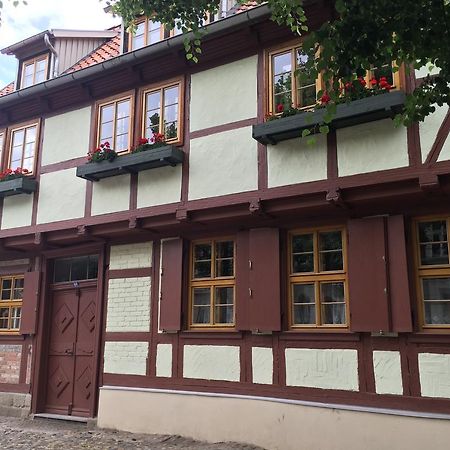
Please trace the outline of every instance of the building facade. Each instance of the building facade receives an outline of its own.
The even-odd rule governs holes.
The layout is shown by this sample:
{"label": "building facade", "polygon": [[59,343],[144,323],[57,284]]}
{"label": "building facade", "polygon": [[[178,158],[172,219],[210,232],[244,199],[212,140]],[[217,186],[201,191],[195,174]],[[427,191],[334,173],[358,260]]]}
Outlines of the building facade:
{"label": "building facade", "polygon": [[[186,60],[182,36],[144,19],[132,38],[119,28],[103,32],[48,31],[3,50],[19,59],[18,79],[0,95],[0,137],[3,169],[27,173],[0,184],[1,205],[0,252],[0,411],[12,414],[50,414],[96,417],[100,426],[143,432],[179,434],[207,440],[248,442],[272,449],[331,448],[336,449],[447,448],[450,420],[450,266],[448,243],[450,175],[449,106],[439,107],[422,123],[396,129],[391,119],[428,71],[375,69],[366,79],[387,77],[392,88],[382,94],[341,106],[328,135],[318,134],[312,147],[299,137],[306,126],[303,114],[267,121],[290,103],[306,109],[315,103],[321,80],[300,83],[295,74],[301,67],[301,42],[286,29],[271,22],[268,7],[235,8],[225,18],[210,17],[198,65]],[[317,27],[332,14],[328,1],[307,2],[310,27]],[[120,154],[113,162],[87,163],[86,153],[106,142]],[[166,144],[144,152],[132,152],[145,138],[154,140],[158,132],[164,135]]]}

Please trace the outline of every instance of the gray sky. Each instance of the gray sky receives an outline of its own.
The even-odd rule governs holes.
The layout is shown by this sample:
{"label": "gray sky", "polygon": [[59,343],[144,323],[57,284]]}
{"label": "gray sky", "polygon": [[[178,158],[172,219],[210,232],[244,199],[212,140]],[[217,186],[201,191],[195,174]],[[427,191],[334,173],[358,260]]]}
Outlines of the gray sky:
{"label": "gray sky", "polygon": [[[3,1],[2,22],[0,29],[0,49],[8,46],[49,28],[68,29],[101,30],[120,23],[120,19],[104,12],[106,1],[92,0],[28,0],[28,6],[21,5],[13,8],[12,2]],[[17,60],[12,56],[0,55],[0,89],[15,79],[15,74],[17,66]]]}

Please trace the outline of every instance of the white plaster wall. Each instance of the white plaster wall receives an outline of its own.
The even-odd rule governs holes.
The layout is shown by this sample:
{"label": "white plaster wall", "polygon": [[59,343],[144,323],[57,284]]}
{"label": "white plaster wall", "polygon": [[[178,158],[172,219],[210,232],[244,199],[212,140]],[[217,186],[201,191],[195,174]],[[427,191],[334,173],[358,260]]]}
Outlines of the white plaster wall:
{"label": "white plaster wall", "polygon": [[156,377],[172,377],[172,344],[157,344],[156,368]]}
{"label": "white plaster wall", "polygon": [[144,242],[135,244],[131,244],[111,246],[110,251],[110,270],[121,269],[144,268],[151,267],[152,263],[152,251],[153,245],[151,241],[149,242]]}
{"label": "white plaster wall", "polygon": [[390,394],[403,395],[403,386],[401,368],[400,352],[396,351],[373,351],[373,361],[375,380],[376,392],[379,394]]}
{"label": "white plaster wall", "polygon": [[307,349],[289,348],[285,350],[286,366],[286,384],[289,386],[297,386],[328,389],[334,389],[355,391],[359,391],[358,368],[358,357],[357,350],[347,349]]}
{"label": "white plaster wall", "polygon": [[194,131],[232,122],[256,117],[257,113],[257,55],[191,75],[190,131]]}
{"label": "white plaster wall", "polygon": [[39,197],[37,223],[45,223],[77,218],[84,217],[86,189],[86,181],[80,178],[76,177],[76,169],[74,168],[45,174],[40,176]]}
{"label": "white plaster wall", "polygon": [[267,145],[268,159],[268,186],[273,187],[326,179],[327,177],[327,141],[325,135],[318,135],[316,138],[317,142],[311,146],[306,144],[306,139],[298,138],[281,142],[276,145]]}
{"label": "white plaster wall", "polygon": [[7,197],[4,199],[1,225],[1,229],[7,229],[26,226],[30,226],[32,220],[33,198],[34,198],[33,194],[29,195],[22,194],[17,196]]}
{"label": "white plaster wall", "polygon": [[109,279],[106,332],[141,332],[150,331],[150,295],[151,281],[150,277],[114,279]]}
{"label": "white plaster wall", "polygon": [[92,215],[97,215],[110,213],[127,210],[129,209],[130,197],[130,175],[126,174],[109,178],[93,183],[92,210],[91,209]]}
{"label": "white plaster wall", "polygon": [[[415,70],[415,75],[417,79],[419,79],[427,76],[428,75],[435,75],[439,73],[440,72],[440,68],[430,65],[432,64],[427,64],[427,65]],[[430,72],[430,67],[432,67],[432,69]]]}
{"label": "white plaster wall", "polygon": [[260,384],[273,384],[273,348],[253,347],[252,350],[252,367],[253,383]]}
{"label": "white plaster wall", "polygon": [[164,167],[140,172],[138,180],[137,208],[140,208],[179,202],[181,197],[182,164],[172,167]]}
{"label": "white plaster wall", "polygon": [[[421,146],[422,158],[422,162],[424,162],[429,154],[436,139],[437,134],[441,126],[449,108],[447,105],[440,107],[437,105],[433,105],[436,107],[436,111],[432,114],[426,117],[424,121],[419,123],[420,142]],[[445,143],[440,156],[442,157],[446,147]],[[449,155],[446,159],[450,159]]]}
{"label": "white plaster wall", "polygon": [[183,377],[188,378],[214,380],[235,381],[240,381],[240,348],[237,346],[223,346],[201,345],[184,345],[184,354]]}
{"label": "white plaster wall", "polygon": [[407,143],[407,131],[405,126],[394,127],[392,119],[375,121],[337,130],[337,151],[339,176],[344,176],[409,166],[409,161]]}
{"label": "white plaster wall", "polygon": [[418,356],[420,381],[421,387],[421,395],[425,397],[429,397],[450,398],[450,354],[442,354],[420,353]]}
{"label": "white plaster wall", "polygon": [[257,189],[258,168],[257,163],[257,142],[252,138],[251,127],[245,127],[239,129],[223,132],[192,140],[190,145],[189,168],[189,199],[191,200],[253,190]]}
{"label": "white plaster wall", "polygon": [[[260,399],[226,397],[216,394],[212,396],[138,389],[131,390],[106,386],[100,388],[98,427],[125,430],[130,432],[172,435],[178,435],[210,442],[222,442],[235,441],[272,450],[447,450],[449,446],[450,421],[427,418],[405,417],[393,415],[343,410],[338,407],[326,408],[298,405]],[[229,448],[224,443],[220,448]]]}
{"label": "white plaster wall", "polygon": [[105,342],[104,363],[104,373],[138,375],[146,375],[146,371],[148,352],[148,342]]}
{"label": "white plaster wall", "polygon": [[91,107],[84,108],[72,111],[49,118],[45,120],[44,129],[42,151],[42,166],[76,158],[86,156],[89,150],[89,142],[91,119]]}

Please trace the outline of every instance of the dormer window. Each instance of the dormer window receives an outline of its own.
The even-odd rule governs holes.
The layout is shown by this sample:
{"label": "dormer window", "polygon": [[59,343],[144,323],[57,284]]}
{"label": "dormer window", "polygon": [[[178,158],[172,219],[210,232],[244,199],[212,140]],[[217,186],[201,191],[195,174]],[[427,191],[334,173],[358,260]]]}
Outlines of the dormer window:
{"label": "dormer window", "polygon": [[46,54],[24,61],[22,65],[21,88],[25,88],[47,80],[48,78],[48,55]]}
{"label": "dormer window", "polygon": [[153,44],[158,42],[169,36],[169,34],[165,35],[164,29],[163,25],[159,22],[155,22],[147,18],[141,21],[136,24],[136,31],[134,35],[132,33],[130,36],[130,50],[136,50],[145,46]]}

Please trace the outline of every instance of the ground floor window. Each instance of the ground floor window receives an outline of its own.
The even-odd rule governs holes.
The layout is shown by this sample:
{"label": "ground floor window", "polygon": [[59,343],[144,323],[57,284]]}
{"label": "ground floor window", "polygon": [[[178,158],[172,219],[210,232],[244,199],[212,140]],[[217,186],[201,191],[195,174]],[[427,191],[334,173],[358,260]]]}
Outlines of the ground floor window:
{"label": "ground floor window", "polygon": [[21,317],[24,280],[24,276],[6,276],[0,278],[0,333],[15,331],[19,331]]}

